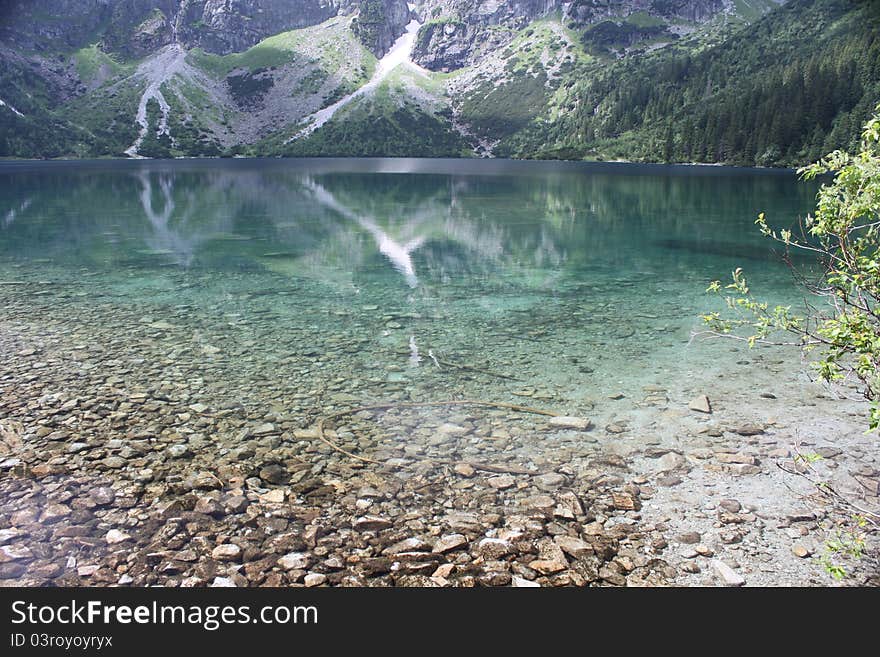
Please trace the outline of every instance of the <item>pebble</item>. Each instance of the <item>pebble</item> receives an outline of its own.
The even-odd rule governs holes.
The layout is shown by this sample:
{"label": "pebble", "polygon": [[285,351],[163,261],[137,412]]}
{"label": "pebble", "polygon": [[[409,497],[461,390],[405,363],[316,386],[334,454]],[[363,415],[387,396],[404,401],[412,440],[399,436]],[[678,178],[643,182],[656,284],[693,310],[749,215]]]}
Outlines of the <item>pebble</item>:
{"label": "pebble", "polygon": [[110,529],[105,536],[105,540],[109,545],[113,545],[128,541],[129,541],[133,538],[129,534],[117,529]]}
{"label": "pebble", "polygon": [[277,464],[271,464],[262,468],[259,472],[259,477],[266,482],[273,484],[283,484],[287,478],[287,474],[285,468]]}
{"label": "pebble", "polygon": [[678,542],[684,544],[689,545],[698,544],[702,538],[700,533],[691,531],[680,534],[677,538]]}
{"label": "pebble", "polygon": [[731,431],[743,436],[750,436],[762,434],[764,433],[764,428],[756,424],[746,423],[738,425],[731,428]]}
{"label": "pebble", "polygon": [[212,551],[211,555],[213,559],[220,561],[236,561],[240,559],[242,552],[241,548],[237,545],[233,544],[223,544],[215,547]]}
{"label": "pebble", "polygon": [[192,456],[192,452],[188,445],[184,444],[176,444],[170,446],[167,451],[170,458],[175,459],[180,459],[190,457]]}
{"label": "pebble", "polygon": [[319,586],[323,584],[327,581],[327,576],[323,574],[319,573],[308,573],[304,579],[304,583],[306,587],[312,587]]}
{"label": "pebble", "polygon": [[280,504],[284,502],[286,497],[285,491],[281,489],[274,489],[260,495],[259,499],[262,503],[273,504]]}
{"label": "pebble", "polygon": [[209,586],[213,588],[233,588],[237,587],[237,586],[233,578],[229,577],[216,576]]}
{"label": "pebble", "polygon": [[193,510],[197,513],[213,516],[221,517],[223,514],[223,509],[218,501],[211,497],[200,497],[196,502]]}
{"label": "pebble", "polygon": [[471,430],[467,428],[449,423],[445,423],[438,427],[437,431],[448,436],[463,436],[468,434]]}
{"label": "pebble", "polygon": [[562,548],[553,539],[543,538],[538,541],[537,545],[539,552],[539,557],[528,564],[530,568],[537,571],[542,574],[547,575],[553,574],[567,569],[569,565]]}
{"label": "pebble", "polygon": [[487,480],[488,485],[497,490],[504,490],[513,487],[516,483],[515,479],[509,475],[502,475],[491,477]]}
{"label": "pebble", "polygon": [[402,553],[413,552],[427,551],[432,549],[431,544],[423,539],[418,537],[410,537],[394,544],[384,549],[381,554],[398,555]]}
{"label": "pebble", "polygon": [[89,491],[89,497],[99,506],[105,506],[113,503],[116,497],[115,492],[112,488],[104,486],[94,488]]}
{"label": "pebble", "polygon": [[738,464],[757,465],[757,459],[751,455],[740,453],[720,453],[716,455],[716,460],[722,463],[729,464]]}
{"label": "pebble", "polygon": [[727,586],[737,587],[745,585],[745,579],[724,562],[718,559],[714,559],[711,563],[712,567],[717,574]]}
{"label": "pebble", "polygon": [[63,504],[53,503],[49,503],[40,515],[39,521],[47,524],[57,522],[64,518],[68,517],[71,513],[71,508]]}
{"label": "pebble", "polygon": [[541,586],[538,582],[532,581],[515,575],[511,577],[511,586],[518,588],[540,588]]}
{"label": "pebble", "polygon": [[732,499],[724,499],[719,502],[719,507],[730,513],[739,513],[742,507],[739,501]]}
{"label": "pebble", "polygon": [[688,409],[707,414],[712,414],[712,409],[710,401],[707,395],[700,395],[691,400],[688,404]]}
{"label": "pebble", "polygon": [[735,463],[727,466],[728,471],[735,475],[739,476],[759,474],[762,470],[759,466],[752,464],[747,464]]}
{"label": "pebble", "polygon": [[278,559],[277,562],[278,566],[285,570],[304,570],[309,567],[311,560],[308,554],[301,552],[293,552],[285,555]]}
{"label": "pebble", "polygon": [[512,547],[506,540],[495,538],[484,538],[478,542],[474,551],[476,555],[488,560],[496,560],[504,557],[512,552]]}
{"label": "pebble", "polygon": [[354,529],[361,531],[379,531],[393,526],[393,522],[385,518],[367,515],[356,519],[353,524]]}
{"label": "pebble", "polygon": [[587,418],[568,416],[558,416],[549,418],[549,425],[556,428],[570,429],[582,431],[588,431],[592,426],[592,421]]}
{"label": "pebble", "polygon": [[549,512],[551,510],[556,506],[556,502],[554,498],[548,495],[534,495],[522,499],[521,503],[524,508],[540,510]]}
{"label": "pebble", "polygon": [[125,467],[127,463],[126,459],[118,456],[112,456],[104,459],[103,462],[104,466],[111,469],[119,469]]}
{"label": "pebble", "polygon": [[563,552],[577,559],[593,553],[593,547],[588,543],[578,538],[565,535],[554,536],[554,540]]}
{"label": "pebble", "polygon": [[184,485],[191,490],[206,489],[210,490],[211,489],[221,488],[222,484],[215,475],[207,471],[201,471],[191,475],[185,479]]}
{"label": "pebble", "polygon": [[432,577],[448,578],[452,574],[455,569],[455,565],[450,563],[446,563],[441,565],[437,567],[435,571],[433,572]]}
{"label": "pebble", "polygon": [[615,509],[630,511],[636,511],[641,509],[641,504],[638,498],[628,494],[618,493],[612,493],[612,503]]}
{"label": "pebble", "polygon": [[534,477],[533,481],[538,488],[543,491],[548,492],[554,491],[566,483],[566,477],[557,473],[548,473]]}
{"label": "pebble", "polygon": [[676,452],[668,452],[659,459],[656,469],[657,472],[670,472],[685,468],[687,465],[687,459],[682,455]]}
{"label": "pebble", "polygon": [[31,559],[34,555],[27,546],[19,545],[5,545],[0,547],[0,563],[25,559]]}
{"label": "pebble", "polygon": [[460,533],[477,533],[482,531],[483,526],[477,515],[472,513],[451,513],[445,517],[445,522],[453,532]]}
{"label": "pebble", "polygon": [[18,528],[12,528],[0,529],[0,545],[4,545],[17,539],[26,537],[28,533]]}
{"label": "pebble", "polygon": [[794,555],[799,558],[805,558],[809,557],[813,553],[809,549],[802,545],[795,545],[792,550]]}
{"label": "pebble", "polygon": [[529,567],[544,575],[548,575],[560,572],[568,568],[568,564],[566,560],[537,559],[529,562]]}
{"label": "pebble", "polygon": [[432,550],[435,553],[443,554],[454,550],[467,544],[468,542],[467,538],[461,534],[449,534],[440,537],[435,543]]}

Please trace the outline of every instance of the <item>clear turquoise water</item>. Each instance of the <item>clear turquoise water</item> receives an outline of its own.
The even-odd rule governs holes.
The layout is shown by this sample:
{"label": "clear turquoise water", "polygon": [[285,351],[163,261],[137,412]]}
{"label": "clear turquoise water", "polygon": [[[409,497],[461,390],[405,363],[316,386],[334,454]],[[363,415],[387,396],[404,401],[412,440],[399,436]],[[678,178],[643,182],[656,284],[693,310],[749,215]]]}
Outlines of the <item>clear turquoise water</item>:
{"label": "clear turquoise water", "polygon": [[[47,331],[74,349],[106,348],[116,360],[100,364],[133,389],[157,390],[179,379],[186,382],[185,398],[219,408],[236,403],[258,412],[272,408],[296,415],[332,406],[392,399],[438,400],[465,397],[536,403],[569,414],[614,415],[602,408],[608,395],[656,384],[679,394],[728,374],[744,354],[740,348],[690,340],[699,312],[719,306],[704,294],[708,282],[743,266],[756,292],[773,301],[798,301],[791,277],[753,225],[762,210],[774,224],[787,227],[811,208],[816,188],[787,173],[711,168],[425,160],[347,160],[269,161],[224,160],[202,162],[0,163],[0,282],[0,319],[6,326]],[[431,354],[440,361],[478,368],[484,372],[434,364]]]}

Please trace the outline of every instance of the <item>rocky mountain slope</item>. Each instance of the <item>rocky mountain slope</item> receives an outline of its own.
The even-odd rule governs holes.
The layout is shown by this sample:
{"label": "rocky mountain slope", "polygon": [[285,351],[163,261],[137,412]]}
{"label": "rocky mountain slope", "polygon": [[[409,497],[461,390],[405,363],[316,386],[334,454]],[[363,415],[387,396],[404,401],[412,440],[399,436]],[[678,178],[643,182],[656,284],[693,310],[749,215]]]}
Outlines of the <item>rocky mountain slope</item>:
{"label": "rocky mountain slope", "polygon": [[[759,0],[422,0],[409,4],[403,0],[0,0],[0,156],[30,157],[257,155],[482,155],[723,161],[785,165],[805,154],[803,143],[824,145],[833,130],[847,140],[846,125],[858,123],[878,88],[873,44],[877,26],[863,20],[871,1]],[[724,96],[762,69],[779,65],[773,50],[791,47],[829,75],[827,43],[833,37],[867,50],[851,68],[837,61],[834,70],[857,80],[811,125],[784,130],[750,146],[685,148],[700,121],[690,89],[697,83],[710,85],[700,90],[710,101]],[[667,96],[681,95],[681,106],[647,101],[646,74],[667,81]],[[748,65],[730,66],[717,78],[713,63],[739,57]],[[693,81],[679,63],[683,57],[694,63]],[[722,139],[703,126],[701,140]],[[757,29],[763,42],[749,41]]]}

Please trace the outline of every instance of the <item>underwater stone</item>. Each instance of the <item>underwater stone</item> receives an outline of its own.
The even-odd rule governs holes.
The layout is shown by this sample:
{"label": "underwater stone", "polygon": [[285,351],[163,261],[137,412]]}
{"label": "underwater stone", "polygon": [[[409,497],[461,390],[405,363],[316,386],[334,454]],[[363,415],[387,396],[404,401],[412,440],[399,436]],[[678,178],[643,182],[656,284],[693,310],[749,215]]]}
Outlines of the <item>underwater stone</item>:
{"label": "underwater stone", "polygon": [[120,543],[131,540],[131,536],[120,530],[115,529],[111,529],[106,533],[105,539],[108,544],[112,545]]}
{"label": "underwater stone", "polygon": [[549,423],[552,427],[571,429],[586,431],[592,427],[592,421],[587,418],[568,416],[558,416],[550,418]]}
{"label": "underwater stone", "polygon": [[689,401],[688,408],[695,411],[708,414],[712,414],[711,404],[709,398],[705,395],[701,395]]}

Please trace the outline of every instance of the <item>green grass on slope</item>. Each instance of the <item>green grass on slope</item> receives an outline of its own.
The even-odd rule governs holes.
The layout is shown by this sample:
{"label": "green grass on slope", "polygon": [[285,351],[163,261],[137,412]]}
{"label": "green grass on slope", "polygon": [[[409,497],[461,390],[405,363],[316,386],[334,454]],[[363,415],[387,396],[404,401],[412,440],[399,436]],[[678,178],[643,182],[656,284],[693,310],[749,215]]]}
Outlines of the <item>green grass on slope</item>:
{"label": "green grass on slope", "polygon": [[497,139],[511,135],[523,128],[544,111],[548,101],[548,90],[545,84],[547,79],[545,72],[541,71],[535,76],[524,74],[514,76],[509,82],[498,85],[491,81],[485,82],[469,93],[461,105],[461,113],[476,134]]}
{"label": "green grass on slope", "polygon": [[56,111],[71,124],[81,128],[87,139],[80,147],[89,157],[108,156],[123,156],[124,151],[133,143],[139,133],[139,128],[135,121],[138,104],[145,87],[144,83],[126,86],[121,85],[112,89],[103,88],[97,92],[80,97]]}
{"label": "green grass on slope", "polygon": [[[504,73],[499,76],[485,76],[462,96],[458,109],[460,114],[477,135],[493,139],[503,139],[516,133],[547,112],[553,113],[557,105],[556,98],[558,86],[586,74],[600,62],[583,49],[576,32],[564,26],[556,16],[534,22],[519,32],[501,54],[504,64]],[[546,66],[558,61],[558,80],[548,81]],[[569,44],[567,48],[560,33],[564,34]],[[499,154],[507,155],[503,145]]]}
{"label": "green grass on slope", "polygon": [[372,74],[376,61],[375,57],[360,45],[349,28],[349,21],[337,17],[316,26],[283,32],[265,39],[244,52],[220,56],[196,48],[188,54],[190,62],[217,77],[225,77],[233,70],[242,68],[251,72],[303,62],[317,61],[328,70],[338,70],[355,53],[364,60],[364,82]]}
{"label": "green grass on slope", "polygon": [[[256,145],[253,152],[288,156],[335,156],[448,157],[468,156],[472,154],[465,139],[452,128],[442,110],[435,113],[404,96],[399,85],[399,79],[393,75],[370,96],[356,100],[341,110],[326,124],[306,138],[286,144],[282,143],[293,131],[284,131]],[[431,83],[426,81],[425,88],[431,88]]]}
{"label": "green grass on slope", "polygon": [[108,72],[111,77],[117,75],[127,68],[132,67],[125,67],[119,63],[112,57],[101,50],[96,43],[76,51],[73,55],[76,70],[79,76],[84,82],[88,83],[95,79],[100,73],[102,69]]}
{"label": "green grass on slope", "polygon": [[738,15],[747,21],[752,22],[760,18],[760,17],[778,7],[778,4],[770,0],[734,0],[734,7]]}
{"label": "green grass on slope", "polygon": [[24,115],[19,116],[6,107],[0,108],[0,157],[51,158],[78,155],[78,144],[84,137],[62,117],[57,117],[52,111],[55,105],[58,91],[50,86],[46,79],[27,66],[20,65],[14,60],[5,60],[5,66],[0,66],[0,98]]}

